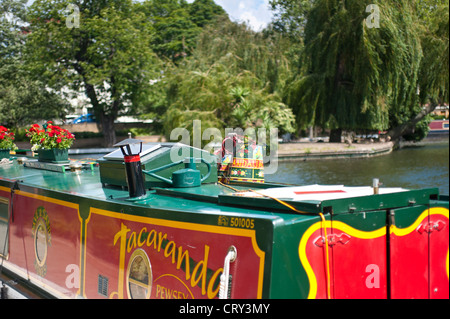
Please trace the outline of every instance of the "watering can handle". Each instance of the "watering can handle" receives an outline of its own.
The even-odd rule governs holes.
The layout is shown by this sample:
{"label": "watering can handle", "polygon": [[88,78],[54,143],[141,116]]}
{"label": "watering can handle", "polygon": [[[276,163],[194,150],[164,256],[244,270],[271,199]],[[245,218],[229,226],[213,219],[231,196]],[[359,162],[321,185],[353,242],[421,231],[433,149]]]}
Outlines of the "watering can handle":
{"label": "watering can handle", "polygon": [[202,183],[210,176],[211,172],[211,164],[202,157],[201,160],[204,164],[205,163],[208,169],[208,171],[206,175],[201,179],[201,183]]}
{"label": "watering can handle", "polygon": [[160,180],[167,183],[171,185],[173,185],[173,184],[172,180],[168,179],[158,175],[154,174],[155,173],[160,171],[177,165],[181,163],[183,163],[183,161],[177,161],[179,162],[175,162],[150,170],[143,170],[143,173],[150,176]]}
{"label": "watering can handle", "polygon": [[[150,170],[143,170],[143,174],[144,172],[145,174],[153,177],[167,183],[171,185],[173,185],[173,184],[172,180],[163,177],[158,175],[154,174],[155,173],[168,168],[175,166],[184,162],[184,160],[183,160],[176,162],[172,163]],[[201,179],[201,183],[202,183],[210,176],[211,172],[211,164],[207,161],[201,157],[201,161],[207,165],[208,171],[206,175]]]}

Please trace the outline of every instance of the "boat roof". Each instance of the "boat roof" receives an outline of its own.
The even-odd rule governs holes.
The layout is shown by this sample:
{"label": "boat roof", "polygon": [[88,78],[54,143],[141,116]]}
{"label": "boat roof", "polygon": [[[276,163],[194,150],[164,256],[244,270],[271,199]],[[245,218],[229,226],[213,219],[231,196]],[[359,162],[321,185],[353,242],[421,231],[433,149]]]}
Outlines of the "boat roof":
{"label": "boat roof", "polygon": [[189,210],[198,210],[206,205],[210,207],[228,207],[227,211],[237,211],[242,212],[242,208],[248,213],[250,208],[253,213],[263,212],[268,213],[295,213],[299,211],[307,213],[316,213],[331,210],[335,213],[357,212],[395,207],[402,207],[414,204],[427,204],[430,199],[437,199],[439,195],[439,188],[421,190],[410,190],[402,188],[379,188],[379,194],[375,195],[372,187],[352,187],[341,185],[304,185],[298,186],[279,184],[241,183],[230,185],[223,184],[219,182],[204,184],[199,187],[188,188],[156,187],[149,190],[146,197],[138,200],[130,200],[128,191],[122,187],[112,186],[106,186],[101,183],[99,169],[97,162],[82,161],[83,170],[76,172],[72,172],[66,167],[49,169],[50,165],[44,165],[34,160],[30,160],[25,164],[20,164],[14,159],[7,164],[0,165],[0,185],[9,183],[9,187],[17,181],[22,185],[87,198],[105,201],[121,202],[127,205],[134,205],[165,209],[181,209],[181,204],[189,203]]}

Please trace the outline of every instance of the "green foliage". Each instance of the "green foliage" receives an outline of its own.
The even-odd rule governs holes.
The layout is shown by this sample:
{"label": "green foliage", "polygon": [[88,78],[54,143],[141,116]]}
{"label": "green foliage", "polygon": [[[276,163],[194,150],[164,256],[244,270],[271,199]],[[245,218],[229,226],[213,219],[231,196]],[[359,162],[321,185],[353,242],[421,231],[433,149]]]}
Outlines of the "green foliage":
{"label": "green foliage", "polygon": [[29,72],[28,72],[23,53],[28,30],[26,26],[26,9],[25,5],[27,1],[2,0],[0,3],[0,122],[10,127],[18,127],[29,123],[35,121],[52,118],[63,118],[66,110],[70,109],[68,103],[56,92],[46,87],[42,81],[34,80]]}
{"label": "green foliage", "polygon": [[[286,89],[286,101],[294,110],[301,128],[315,125],[332,129],[378,129],[383,130],[389,127],[389,114],[404,108],[409,109],[414,106],[415,100],[416,85],[421,57],[420,41],[414,21],[412,9],[408,3],[395,1],[355,1],[317,0],[307,15],[307,23],[305,29],[305,48],[303,52],[302,72],[293,78]],[[365,11],[367,4],[377,4],[380,8],[381,21],[380,28],[369,28],[365,22],[368,15]]]}
{"label": "green foliage", "polygon": [[221,17],[226,17],[228,20],[228,16],[223,8],[215,3],[213,0],[195,0],[189,7],[189,13],[192,18],[192,21],[198,26],[202,28],[213,22],[216,18]]}
{"label": "green foliage", "polygon": [[[294,132],[294,118],[292,112],[282,101],[276,90],[282,81],[281,73],[286,72],[287,62],[283,60],[280,50],[282,42],[278,39],[266,38],[261,34],[249,30],[246,26],[225,21],[221,21],[218,25],[207,28],[200,36],[196,49],[190,58],[186,60],[171,72],[167,81],[169,87],[168,96],[170,105],[164,118],[165,130],[168,136],[173,128],[191,128],[193,120],[202,120],[202,129],[213,127],[221,129],[240,127],[244,129],[248,127],[277,127],[284,131]],[[279,65],[274,70],[273,65]]]}
{"label": "green foliage", "polygon": [[[159,62],[150,48],[153,32],[151,24],[145,22],[145,16],[137,10],[131,0],[76,1],[62,0],[53,1],[47,0],[36,0],[30,8],[31,33],[27,42],[28,51],[34,74],[43,76],[52,87],[68,86],[76,90],[84,90],[92,105],[105,135],[105,145],[110,146],[116,142],[113,126],[114,119],[121,113],[133,107],[143,99],[150,87],[150,81],[158,70]],[[65,22],[74,13],[67,10],[69,4],[78,4],[80,15],[79,28],[68,28]]]}
{"label": "green foliage", "polygon": [[147,23],[152,25],[155,31],[150,43],[154,51],[162,58],[167,58],[174,62],[186,57],[195,45],[196,38],[202,29],[193,22],[188,9],[188,4],[183,0],[148,0],[139,5],[137,10],[144,13]]}
{"label": "green foliage", "polygon": [[307,20],[307,16],[309,12],[314,6],[317,1],[313,0],[299,0],[295,1],[289,0],[269,0],[269,4],[274,12],[274,21],[272,22],[274,29],[288,37],[289,37],[295,41],[302,41]]}
{"label": "green foliage", "polygon": [[419,77],[420,98],[422,103],[429,103],[442,104],[449,101],[449,0],[420,0],[418,6],[418,14],[420,18],[420,24],[422,27],[421,40],[424,56],[422,60]]}
{"label": "green foliage", "polygon": [[[28,8],[26,0],[0,0],[0,124],[16,127],[43,119],[62,117],[71,108],[60,92],[69,88],[78,94],[83,91],[91,102],[107,145],[115,144],[114,120],[118,115],[127,114],[153,119],[157,126],[163,125],[167,135],[176,127],[191,128],[193,120],[202,120],[202,128],[249,127],[277,127],[284,133],[315,126],[335,130],[377,129],[382,130],[403,127],[412,120],[416,124],[415,137],[425,135],[427,119],[421,122],[423,110],[421,105],[438,105],[448,101],[449,33],[448,0],[381,1],[375,0],[268,0],[276,16],[271,25],[261,32],[254,32],[244,24],[232,23],[223,9],[212,0],[147,0],[143,1],[121,0],[36,0]],[[380,28],[370,28],[365,21],[369,14],[365,9],[370,3],[380,7]],[[74,14],[68,5],[76,5],[80,10],[79,27],[69,28],[66,23]]]}

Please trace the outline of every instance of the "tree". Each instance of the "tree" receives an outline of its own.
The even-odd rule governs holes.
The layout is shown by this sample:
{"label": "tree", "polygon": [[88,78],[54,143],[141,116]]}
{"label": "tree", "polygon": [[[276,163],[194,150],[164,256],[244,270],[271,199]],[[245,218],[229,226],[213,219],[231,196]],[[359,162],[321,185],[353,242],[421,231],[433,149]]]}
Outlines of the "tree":
{"label": "tree", "polygon": [[239,127],[243,129],[250,127],[278,127],[281,131],[294,132],[294,117],[291,110],[283,103],[278,92],[288,68],[288,64],[282,53],[284,45],[280,38],[267,36],[250,30],[245,24],[237,24],[226,20],[222,20],[216,25],[205,28],[199,38],[198,44],[191,57],[185,60],[170,72],[167,78],[169,107],[164,119],[166,135],[170,134],[171,130],[178,127],[191,129],[193,120],[202,120],[202,130],[213,127],[219,129]]}
{"label": "tree", "polygon": [[202,28],[213,22],[213,21],[219,17],[228,20],[228,16],[223,8],[215,3],[213,0],[195,0],[189,7],[189,12],[193,22],[198,26]]}
{"label": "tree", "polygon": [[[419,19],[420,33],[420,39],[423,50],[423,58],[420,65],[417,87],[419,91],[420,102],[414,110],[409,114],[393,114],[391,129],[388,133],[393,140],[397,140],[409,131],[413,131],[420,121],[427,121],[427,115],[431,113],[437,106],[449,101],[449,0],[422,0],[417,2],[416,11]],[[428,126],[426,122],[421,126],[426,128],[419,130],[422,137],[426,136]]]}
{"label": "tree", "polygon": [[220,16],[227,16],[223,8],[219,5],[215,4],[213,0],[197,0],[190,4],[183,0],[147,0],[138,5],[138,11],[144,13],[148,23],[152,24],[155,31],[151,41],[151,46],[154,51],[160,58],[169,60],[176,63],[188,56],[195,47],[198,36],[204,27],[211,23]]}
{"label": "tree", "polygon": [[142,12],[146,15],[147,23],[151,23],[155,31],[154,35],[151,40],[151,46],[157,55],[164,59],[169,59],[174,62],[176,62],[187,56],[194,47],[197,36],[201,32],[201,28],[194,23],[190,15],[188,5],[185,0],[148,0],[139,5],[138,11]]}
{"label": "tree", "polygon": [[[152,26],[145,21],[145,16],[137,11],[131,0],[92,0],[86,1],[52,0],[36,0],[30,8],[31,33],[27,42],[28,54],[34,73],[46,79],[53,88],[69,87],[77,91],[82,88],[91,103],[100,129],[104,132],[105,146],[112,146],[116,141],[114,126],[114,121],[121,113],[125,113],[133,109],[151,87],[150,80],[156,78],[159,70],[159,62],[150,47],[153,33]],[[69,23],[79,21],[78,25]]]}
{"label": "tree", "polygon": [[274,13],[274,18],[272,24],[274,29],[295,41],[303,41],[308,12],[313,8],[315,1],[313,0],[299,0],[295,1],[287,0],[269,0],[269,3]]}
{"label": "tree", "polygon": [[[317,0],[311,9],[306,12],[306,23],[304,31],[304,39],[305,47],[302,53],[301,70],[292,80],[286,90],[286,103],[292,107],[297,115],[297,121],[302,128],[315,125],[331,129],[330,141],[340,142],[342,130],[372,129],[384,130],[389,128],[389,117],[391,113],[412,109],[417,103],[416,86],[422,54],[419,34],[414,16],[414,10],[410,2],[387,1],[335,0]],[[375,27],[368,21],[369,14],[365,11],[369,5],[377,5],[380,11],[380,25]]]}
{"label": "tree", "polygon": [[23,56],[24,47],[27,35],[26,18],[26,0],[15,1],[11,0],[0,0],[0,122],[10,127],[18,128],[31,122],[38,121],[44,119],[63,118],[70,105],[56,92],[47,88],[43,82],[32,79],[27,69]]}

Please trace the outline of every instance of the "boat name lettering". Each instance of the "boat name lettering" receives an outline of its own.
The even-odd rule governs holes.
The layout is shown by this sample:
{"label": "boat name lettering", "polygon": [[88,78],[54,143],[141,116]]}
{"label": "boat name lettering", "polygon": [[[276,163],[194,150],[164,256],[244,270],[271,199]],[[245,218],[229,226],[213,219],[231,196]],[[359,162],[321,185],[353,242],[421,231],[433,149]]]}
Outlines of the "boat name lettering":
{"label": "boat name lettering", "polygon": [[[120,262],[124,263],[125,252],[130,253],[135,249],[145,246],[153,248],[155,252],[162,253],[164,257],[169,259],[172,264],[176,265],[176,269],[182,269],[185,273],[185,280],[193,287],[197,286],[201,287],[201,293],[211,299],[216,297],[219,291],[219,284],[220,276],[224,268],[220,268],[215,271],[208,271],[208,263],[210,248],[208,245],[204,245],[204,253],[203,257],[200,261],[192,263],[192,258],[190,258],[190,251],[182,246],[178,246],[176,242],[172,240],[168,240],[168,234],[154,229],[148,231],[147,227],[143,227],[138,231],[133,231],[122,222],[121,230],[116,233],[114,237],[114,246],[119,242],[120,250]],[[123,278],[123,274],[119,273],[119,279]],[[212,272],[212,276],[208,275]]]}
{"label": "boat name lettering", "polygon": [[260,169],[264,168],[264,165],[262,160],[248,159],[243,159],[235,158],[233,164],[233,168],[245,168]]}

